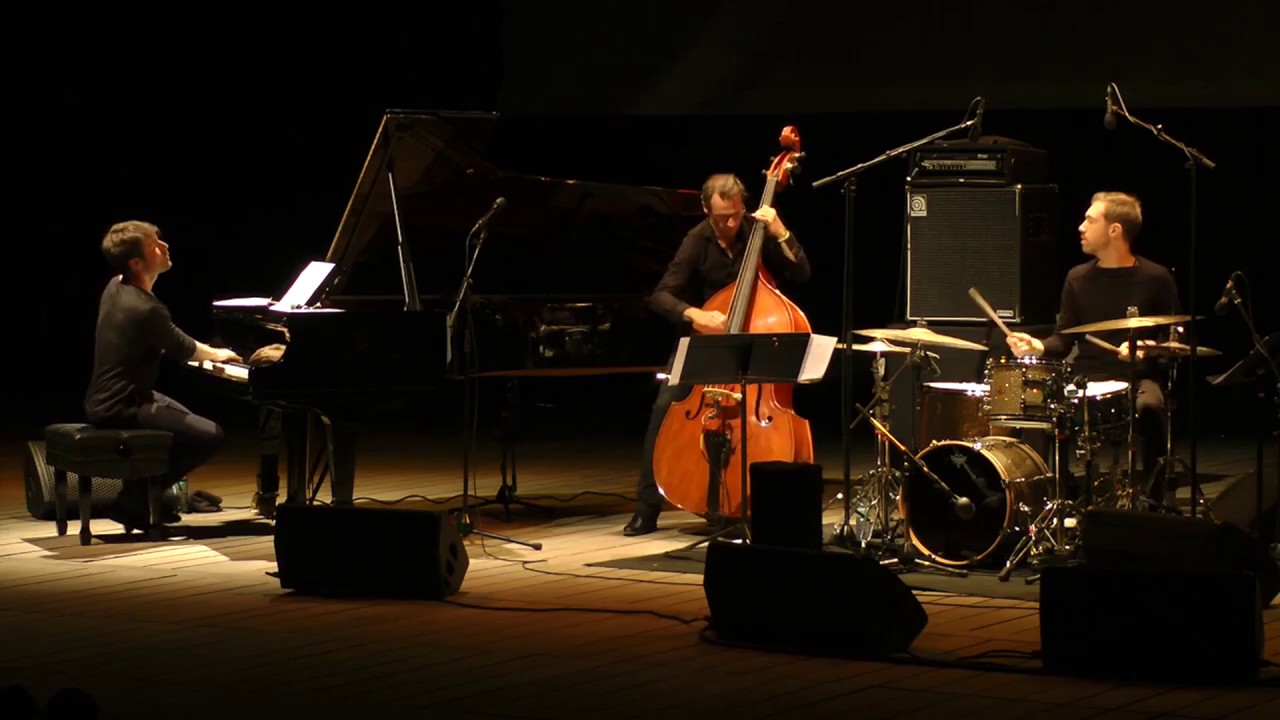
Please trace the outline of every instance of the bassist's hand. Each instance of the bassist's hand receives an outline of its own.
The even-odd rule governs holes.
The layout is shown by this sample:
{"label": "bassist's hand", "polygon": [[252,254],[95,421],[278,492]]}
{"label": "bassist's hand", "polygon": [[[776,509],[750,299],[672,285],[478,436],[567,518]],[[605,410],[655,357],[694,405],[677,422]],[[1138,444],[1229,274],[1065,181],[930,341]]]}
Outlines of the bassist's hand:
{"label": "bassist's hand", "polygon": [[695,308],[689,308],[684,314],[692,323],[695,331],[705,334],[725,333],[727,325],[727,317],[719,311],[705,311]]}

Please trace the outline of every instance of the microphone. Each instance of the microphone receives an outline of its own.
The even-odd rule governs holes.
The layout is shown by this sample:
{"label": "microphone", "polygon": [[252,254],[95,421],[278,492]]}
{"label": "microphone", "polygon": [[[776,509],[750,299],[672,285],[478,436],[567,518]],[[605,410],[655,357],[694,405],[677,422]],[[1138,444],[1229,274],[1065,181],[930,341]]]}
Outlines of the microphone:
{"label": "microphone", "polygon": [[486,213],[476,224],[469,235],[473,236],[492,220],[492,218],[506,206],[506,200],[502,197],[498,197],[494,202],[490,209]]}
{"label": "microphone", "polygon": [[977,142],[982,132],[982,124],[985,107],[985,99],[981,97],[976,98],[977,104],[977,109],[974,118],[974,124],[969,128],[968,141],[972,143]]}
{"label": "microphone", "polygon": [[1112,98],[1113,96],[1112,85],[1108,84],[1106,91],[1106,111],[1104,115],[1104,127],[1108,130],[1112,130],[1116,127],[1115,110],[1115,106]]}
{"label": "microphone", "polygon": [[1214,307],[1215,313],[1220,316],[1225,315],[1227,312],[1231,303],[1239,303],[1240,299],[1233,282],[1236,273],[1233,273],[1227,282],[1220,298],[1216,303]]}
{"label": "microphone", "polygon": [[903,455],[906,460],[925,476],[938,488],[949,495],[959,517],[964,520],[970,520],[974,515],[976,509],[972,500],[956,493],[939,477],[934,473],[918,458],[914,455],[860,404],[855,403],[855,408],[870,421],[877,432],[892,443]]}

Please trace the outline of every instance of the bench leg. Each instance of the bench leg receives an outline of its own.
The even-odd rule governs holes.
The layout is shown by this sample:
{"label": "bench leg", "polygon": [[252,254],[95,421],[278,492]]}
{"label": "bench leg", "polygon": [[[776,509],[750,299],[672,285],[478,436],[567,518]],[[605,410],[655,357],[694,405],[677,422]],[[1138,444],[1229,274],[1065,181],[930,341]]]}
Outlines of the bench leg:
{"label": "bench leg", "polygon": [[54,491],[56,528],[58,536],[64,536],[67,531],[66,511],[67,491],[67,473],[63,470],[54,467]]}
{"label": "bench leg", "polygon": [[78,489],[79,511],[81,525],[79,533],[80,545],[85,546],[91,544],[92,536],[90,527],[92,507],[92,477],[81,475],[78,480]]}

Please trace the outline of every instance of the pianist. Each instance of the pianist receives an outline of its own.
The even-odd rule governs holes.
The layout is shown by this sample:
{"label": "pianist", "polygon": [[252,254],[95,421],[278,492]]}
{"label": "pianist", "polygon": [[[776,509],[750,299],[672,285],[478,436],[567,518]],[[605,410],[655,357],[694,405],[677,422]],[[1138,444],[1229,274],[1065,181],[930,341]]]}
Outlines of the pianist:
{"label": "pianist", "polygon": [[[701,193],[703,211],[708,217],[686,235],[651,297],[652,309],[680,326],[682,332],[723,333],[727,320],[721,312],[700,309],[714,294],[734,282],[743,260],[742,254],[755,222],[764,223],[768,235],[762,253],[762,262],[774,276],[795,284],[805,283],[810,277],[810,265],[801,245],[773,208],[764,205],[748,216],[745,207],[745,187],[735,175],[717,174],[705,180]],[[669,406],[686,398],[693,386],[689,384],[670,385],[665,379],[653,406],[642,454],[640,476],[637,483],[638,509],[622,531],[630,537],[655,532],[663,501],[653,470],[653,457],[657,437]]]}
{"label": "pianist", "polygon": [[[137,220],[113,224],[102,240],[102,250],[109,264],[119,275],[110,280],[101,296],[95,338],[94,365],[84,404],[88,422],[100,427],[161,429],[174,433],[169,478],[175,482],[211,458],[223,441],[223,430],[217,423],[192,413],[186,407],[154,390],[162,355],[178,361],[198,360],[239,361],[232,350],[211,347],[195,340],[174,325],[167,307],[151,293],[157,277],[171,267],[168,248],[155,225]],[[145,482],[127,481],[111,509],[112,518],[142,528],[150,526]]]}

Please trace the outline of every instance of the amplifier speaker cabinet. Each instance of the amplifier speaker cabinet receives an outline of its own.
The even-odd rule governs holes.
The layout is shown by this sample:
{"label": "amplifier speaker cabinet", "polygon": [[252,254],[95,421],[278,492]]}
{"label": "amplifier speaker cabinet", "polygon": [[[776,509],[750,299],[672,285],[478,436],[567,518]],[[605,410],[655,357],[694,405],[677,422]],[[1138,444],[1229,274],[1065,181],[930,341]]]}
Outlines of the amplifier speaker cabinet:
{"label": "amplifier speaker cabinet", "polygon": [[968,294],[969,288],[977,288],[999,317],[1007,323],[1053,323],[1063,278],[1058,266],[1059,249],[1057,245],[1058,197],[1056,185],[1014,185],[1006,187],[910,187],[907,191],[908,274],[907,291],[907,321],[988,322],[985,315]]}

